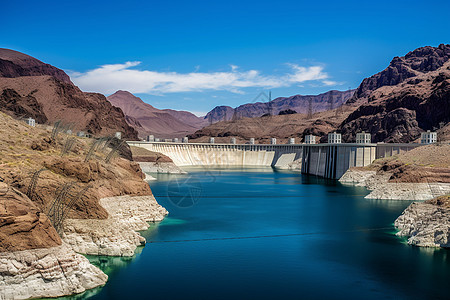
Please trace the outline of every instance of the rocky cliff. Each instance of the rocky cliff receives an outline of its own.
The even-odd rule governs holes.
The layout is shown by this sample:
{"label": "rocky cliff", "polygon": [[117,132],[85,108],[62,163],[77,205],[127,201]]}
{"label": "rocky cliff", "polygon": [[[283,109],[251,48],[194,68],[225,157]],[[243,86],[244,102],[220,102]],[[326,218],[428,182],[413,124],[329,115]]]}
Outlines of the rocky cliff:
{"label": "rocky cliff", "polygon": [[392,86],[404,82],[406,79],[430,72],[435,71],[443,66],[450,59],[450,45],[441,44],[437,47],[426,46],[414,50],[401,57],[394,57],[387,68],[380,72],[368,78],[364,79],[360,85],[356,90],[353,97],[349,101],[350,103],[359,101],[370,96],[371,92],[383,86]]}
{"label": "rocky cliff", "polygon": [[427,130],[441,130],[443,140],[449,138],[448,130],[443,130],[450,120],[450,45],[441,45],[437,47],[423,47],[415,50],[402,57],[395,57],[389,66],[383,71],[363,80],[352,99],[347,102],[354,104],[361,104],[340,126],[344,140],[348,142],[355,141],[356,132],[363,131],[372,133],[372,142],[396,142],[405,143],[415,141],[420,137],[420,133]]}
{"label": "rocky cliff", "polygon": [[0,48],[0,110],[10,115],[18,118],[33,117],[39,122],[51,124],[58,120],[62,120],[65,124],[72,123],[76,130],[82,130],[95,135],[110,135],[117,131],[121,131],[124,138],[137,139],[137,132],[126,123],[125,117],[121,109],[111,105],[103,95],[95,93],[87,93],[83,92],[71,82],[69,76],[61,70],[22,53],[7,49]]}

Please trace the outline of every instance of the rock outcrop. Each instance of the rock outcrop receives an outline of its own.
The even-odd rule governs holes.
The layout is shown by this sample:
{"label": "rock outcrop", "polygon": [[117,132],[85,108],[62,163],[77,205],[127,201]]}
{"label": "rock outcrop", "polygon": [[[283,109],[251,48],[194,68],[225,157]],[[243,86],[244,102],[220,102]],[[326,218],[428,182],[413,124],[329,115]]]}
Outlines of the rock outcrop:
{"label": "rock outcrop", "polygon": [[395,221],[394,225],[399,231],[396,235],[408,238],[408,244],[417,246],[428,247],[441,247],[450,248],[450,209],[448,205],[439,204],[443,198],[448,202],[448,196],[446,197],[442,197],[423,203],[412,203]]}
{"label": "rock outcrop", "polygon": [[108,213],[108,218],[104,220],[84,219],[70,219],[65,221],[64,226],[63,241],[72,247],[72,249],[78,253],[94,255],[121,256],[133,256],[136,248],[137,247],[145,244],[145,239],[137,231],[147,230],[149,226],[148,222],[153,222],[160,221],[168,214],[167,210],[158,204],[153,196],[140,196],[134,197],[126,196],[102,198],[100,202]]}
{"label": "rock outcrop", "polygon": [[30,117],[36,120],[37,123],[43,124],[47,122],[48,120],[44,113],[41,105],[31,93],[26,96],[22,96],[18,94],[15,90],[11,89],[4,89],[0,96],[0,110],[14,117]]}
{"label": "rock outcrop", "polygon": [[57,297],[79,293],[105,284],[108,278],[101,270],[94,266],[83,256],[74,252],[71,248],[66,245],[42,249],[37,249],[12,252],[0,252],[0,298],[5,300],[20,299]]}
{"label": "rock outcrop", "polygon": [[46,215],[42,213],[36,205],[25,195],[5,183],[0,182],[0,252],[8,252],[31,249],[52,247],[61,245],[61,240]]}

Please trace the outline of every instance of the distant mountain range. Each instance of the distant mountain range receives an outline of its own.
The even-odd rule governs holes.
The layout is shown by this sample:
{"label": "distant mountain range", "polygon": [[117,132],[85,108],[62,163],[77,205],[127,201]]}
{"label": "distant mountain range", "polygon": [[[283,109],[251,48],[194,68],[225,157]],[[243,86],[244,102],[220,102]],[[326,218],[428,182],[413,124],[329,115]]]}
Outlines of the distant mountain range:
{"label": "distant mountain range", "polygon": [[121,131],[124,138],[137,139],[137,131],[125,122],[125,117],[121,109],[113,106],[109,103],[104,95],[96,93],[89,93],[83,92],[71,82],[70,78],[64,71],[45,63],[25,54],[12,50],[0,48],[0,111],[8,114],[17,118],[33,117],[40,123],[51,124],[58,120],[62,120],[66,124],[72,123],[76,130],[82,130],[95,135],[110,135],[117,131]]}
{"label": "distant mountain range", "polygon": [[215,123],[221,121],[226,121],[239,119],[247,117],[248,118],[260,117],[267,114],[277,115],[281,112],[289,109],[299,113],[307,113],[309,109],[309,104],[311,101],[311,109],[313,113],[324,111],[336,108],[340,106],[353,96],[355,90],[341,91],[333,90],[317,95],[296,95],[288,97],[280,97],[273,100],[272,101],[249,103],[241,105],[235,108],[228,106],[217,106],[206,115],[205,118],[209,123]]}
{"label": "distant mountain range", "polygon": [[183,137],[194,132],[208,124],[205,120],[196,116],[190,112],[167,109],[160,110],[147,103],[143,102],[140,98],[135,96],[129,92],[120,90],[106,98],[111,102],[111,104],[122,109],[129,125],[134,127],[139,133],[141,137],[152,134],[156,137],[170,138],[179,137]]}
{"label": "distant mountain range", "polygon": [[[330,92],[316,96],[315,112],[322,110],[309,119],[306,114],[281,116],[232,119],[227,116],[239,114],[247,116],[263,115],[267,104],[261,103],[246,104],[235,109],[225,106],[217,107],[206,116],[211,120],[232,120],[219,122],[206,127],[191,135],[191,140],[205,142],[210,135],[226,142],[232,137],[245,140],[252,137],[266,143],[271,136],[285,141],[290,137],[304,138],[307,133],[321,136],[321,142],[326,142],[328,133],[334,131],[341,132],[345,142],[354,142],[357,132],[365,131],[371,133],[373,142],[414,142],[420,137],[420,133],[427,130],[437,130],[441,139],[450,140],[450,45],[441,44],[437,47],[428,46],[419,48],[401,57],[395,57],[386,69],[370,77],[364,79],[356,91],[340,92],[332,91],[333,98],[348,99],[340,112],[332,113],[326,110],[330,102],[326,98]],[[281,105],[273,105],[273,115],[282,110],[289,108],[306,113],[304,96],[295,96],[288,98],[278,98],[273,101]],[[302,104],[295,107],[295,98]]]}

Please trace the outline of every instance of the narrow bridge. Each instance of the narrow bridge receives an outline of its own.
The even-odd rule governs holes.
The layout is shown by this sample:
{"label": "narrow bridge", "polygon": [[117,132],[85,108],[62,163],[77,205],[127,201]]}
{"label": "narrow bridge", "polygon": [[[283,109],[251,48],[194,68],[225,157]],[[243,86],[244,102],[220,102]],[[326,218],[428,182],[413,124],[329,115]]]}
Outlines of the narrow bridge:
{"label": "narrow bridge", "polygon": [[169,156],[177,166],[213,165],[222,166],[271,166],[277,168],[288,168],[293,162],[301,163],[301,169],[302,173],[321,176],[327,178],[338,179],[351,167],[360,167],[369,165],[376,159],[394,155],[411,150],[421,144],[404,144],[368,143],[362,144],[352,143],[330,144],[288,144],[284,145],[260,144],[224,144],[190,143],[152,142],[141,142],[129,141],[128,145],[140,147]]}

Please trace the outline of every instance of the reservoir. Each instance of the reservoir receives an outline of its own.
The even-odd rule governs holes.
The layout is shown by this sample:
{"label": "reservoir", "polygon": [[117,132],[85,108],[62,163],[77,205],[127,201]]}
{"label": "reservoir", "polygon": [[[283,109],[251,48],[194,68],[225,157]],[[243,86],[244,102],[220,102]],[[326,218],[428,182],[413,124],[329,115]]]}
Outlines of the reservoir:
{"label": "reservoir", "polygon": [[142,234],[147,238],[147,245],[140,248],[134,258],[89,257],[92,262],[102,268],[109,276],[109,282],[103,287],[72,298],[107,299],[403,299],[449,299],[450,260],[447,250],[418,248],[407,245],[404,239],[395,236],[394,221],[411,202],[405,201],[371,200],[363,198],[368,193],[365,188],[343,185],[337,182],[287,171],[275,171],[271,168],[236,169],[202,168],[186,168],[188,175],[158,175],[158,181],[149,182],[156,198],[169,212],[169,217]]}

